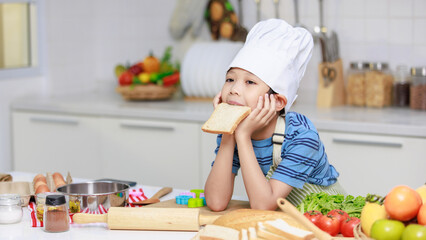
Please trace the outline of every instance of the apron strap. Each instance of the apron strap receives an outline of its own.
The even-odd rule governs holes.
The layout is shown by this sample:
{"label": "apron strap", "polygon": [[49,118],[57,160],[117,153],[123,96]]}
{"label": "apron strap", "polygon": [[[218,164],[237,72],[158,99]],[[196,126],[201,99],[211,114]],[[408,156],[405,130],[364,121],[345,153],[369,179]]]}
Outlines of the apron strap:
{"label": "apron strap", "polygon": [[285,136],[285,121],[284,116],[278,116],[277,121],[274,132],[272,136],[273,150],[273,165],[275,169],[278,166],[282,159],[281,158],[281,153],[282,143],[284,142]]}

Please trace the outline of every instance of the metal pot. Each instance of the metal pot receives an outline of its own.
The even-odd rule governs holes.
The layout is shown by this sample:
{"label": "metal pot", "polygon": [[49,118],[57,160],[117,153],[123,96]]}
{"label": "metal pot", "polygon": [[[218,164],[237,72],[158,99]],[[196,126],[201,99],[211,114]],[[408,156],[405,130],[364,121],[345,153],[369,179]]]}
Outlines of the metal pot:
{"label": "metal pot", "polygon": [[106,213],[110,207],[120,207],[124,206],[129,196],[129,185],[122,183],[107,181],[88,182],[68,184],[58,188],[57,192],[65,195],[69,206],[70,212],[75,213],[81,212],[90,213]]}

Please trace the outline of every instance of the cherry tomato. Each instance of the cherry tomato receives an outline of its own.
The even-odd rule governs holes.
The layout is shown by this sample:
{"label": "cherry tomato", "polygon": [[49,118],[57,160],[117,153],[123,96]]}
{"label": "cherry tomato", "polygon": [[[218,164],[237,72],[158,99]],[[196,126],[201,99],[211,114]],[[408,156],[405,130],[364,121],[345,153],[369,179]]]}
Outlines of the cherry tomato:
{"label": "cherry tomato", "polygon": [[386,211],[389,214],[390,218],[401,221],[408,221],[416,216],[422,204],[422,200],[419,193],[413,189],[407,186],[403,185],[398,185],[391,190],[386,197],[384,203]]}
{"label": "cherry tomato", "polygon": [[340,231],[340,224],[339,219],[330,215],[324,215],[322,216],[321,217],[318,226],[320,229],[328,233],[332,236],[336,236]]}
{"label": "cherry tomato", "polygon": [[426,226],[426,203],[424,203],[421,207],[418,213],[417,218],[418,223],[422,225]]}
{"label": "cherry tomato", "polygon": [[119,78],[119,84],[122,86],[131,85],[133,81],[133,75],[131,73],[126,71],[127,72],[122,73]]}
{"label": "cherry tomato", "polygon": [[403,232],[401,238],[401,240],[425,240],[426,238],[426,226],[424,226],[417,224],[411,224],[407,226]]}
{"label": "cherry tomato", "polygon": [[340,227],[340,231],[344,237],[354,237],[354,228],[360,223],[360,219],[356,217],[348,217],[347,219],[342,222]]}
{"label": "cherry tomato", "polygon": [[324,215],[319,211],[315,210],[311,210],[304,213],[305,218],[306,217],[313,223],[317,226],[318,226],[320,218]]}
{"label": "cherry tomato", "polygon": [[348,213],[347,213],[344,211],[339,209],[335,209],[330,211],[326,214],[329,215],[336,217],[338,219],[339,219],[340,224],[344,221],[349,217]]}
{"label": "cherry tomato", "polygon": [[371,229],[371,235],[370,237],[376,240],[398,240],[400,239],[405,228],[404,224],[401,221],[384,219],[380,219],[380,220],[375,221]]}

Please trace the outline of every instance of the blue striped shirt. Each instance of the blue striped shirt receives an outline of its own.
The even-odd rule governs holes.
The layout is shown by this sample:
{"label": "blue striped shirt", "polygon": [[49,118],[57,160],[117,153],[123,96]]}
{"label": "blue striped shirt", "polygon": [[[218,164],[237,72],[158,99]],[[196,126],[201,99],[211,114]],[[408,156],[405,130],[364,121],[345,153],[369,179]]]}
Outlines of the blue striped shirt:
{"label": "blue striped shirt", "polygon": [[[288,112],[285,117],[286,126],[285,131],[285,139],[282,145],[281,156],[283,159],[273,174],[271,178],[281,181],[291,186],[298,188],[302,188],[305,182],[318,185],[327,186],[334,184],[337,180],[339,174],[333,166],[328,161],[324,146],[320,139],[317,131],[312,122],[304,115],[294,112]],[[265,177],[273,163],[272,156],[273,148],[272,137],[262,140],[252,140],[254,152],[260,167]],[[238,150],[237,146],[234,152],[232,172],[236,174],[240,168],[240,164],[238,156]],[[217,146],[215,153],[217,154],[221,141],[222,135],[218,135],[217,140]]]}

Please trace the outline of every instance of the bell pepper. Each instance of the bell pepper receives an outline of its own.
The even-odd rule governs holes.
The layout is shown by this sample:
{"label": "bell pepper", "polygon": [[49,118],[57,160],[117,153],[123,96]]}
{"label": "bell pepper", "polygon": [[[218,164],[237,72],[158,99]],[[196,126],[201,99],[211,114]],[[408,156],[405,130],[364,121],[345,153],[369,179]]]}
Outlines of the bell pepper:
{"label": "bell pepper", "polygon": [[165,87],[170,86],[178,82],[179,82],[180,77],[180,73],[178,72],[176,72],[171,75],[167,76],[163,78],[163,86]]}
{"label": "bell pepper", "polygon": [[138,76],[139,79],[141,83],[145,84],[149,83],[150,79],[150,74],[148,73],[140,73]]}

